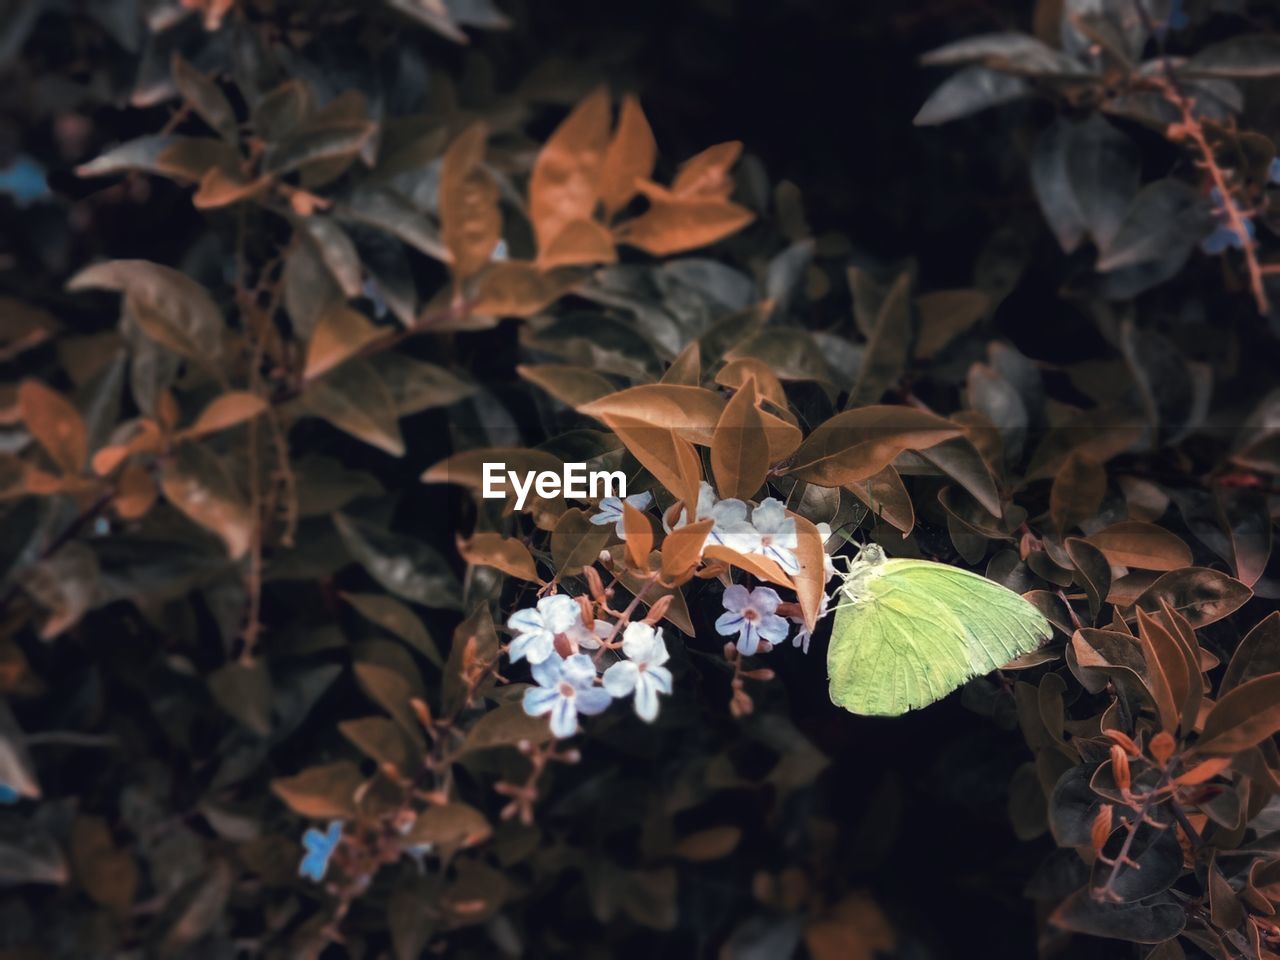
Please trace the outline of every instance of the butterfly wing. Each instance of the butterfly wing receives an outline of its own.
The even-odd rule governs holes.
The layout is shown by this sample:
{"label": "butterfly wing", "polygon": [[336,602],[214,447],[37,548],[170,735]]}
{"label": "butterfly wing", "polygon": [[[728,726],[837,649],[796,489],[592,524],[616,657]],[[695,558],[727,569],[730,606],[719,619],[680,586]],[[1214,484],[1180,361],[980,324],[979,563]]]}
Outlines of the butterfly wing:
{"label": "butterfly wing", "polygon": [[857,714],[893,716],[933,703],[975,676],[982,675],[1033,649],[1053,631],[1043,614],[1021,596],[983,576],[949,565],[920,560],[896,559],[885,562],[879,575],[867,581],[863,599],[837,611],[828,653],[829,691],[833,702]]}

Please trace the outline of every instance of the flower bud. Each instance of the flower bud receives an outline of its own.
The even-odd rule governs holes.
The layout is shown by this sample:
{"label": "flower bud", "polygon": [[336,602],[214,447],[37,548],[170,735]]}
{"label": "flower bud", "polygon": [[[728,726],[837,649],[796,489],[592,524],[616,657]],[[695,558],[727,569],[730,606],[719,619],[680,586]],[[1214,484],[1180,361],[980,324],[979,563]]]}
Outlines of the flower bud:
{"label": "flower bud", "polygon": [[1117,744],[1113,744],[1110,750],[1111,759],[1113,767],[1113,776],[1117,785],[1122,792],[1127,792],[1131,785],[1131,777],[1129,761],[1124,749]]}
{"label": "flower bud", "polygon": [[1169,733],[1162,731],[1152,737],[1148,745],[1149,752],[1159,765],[1165,767],[1176,750],[1176,741]]}

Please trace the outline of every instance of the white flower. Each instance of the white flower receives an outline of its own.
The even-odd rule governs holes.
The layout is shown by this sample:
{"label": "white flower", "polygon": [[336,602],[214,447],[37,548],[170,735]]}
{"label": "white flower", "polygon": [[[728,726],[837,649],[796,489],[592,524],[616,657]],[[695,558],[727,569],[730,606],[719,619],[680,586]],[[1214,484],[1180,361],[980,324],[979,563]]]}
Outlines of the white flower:
{"label": "white flower", "polygon": [[509,647],[508,654],[512,663],[526,657],[531,665],[543,662],[553,653],[556,635],[571,630],[575,623],[581,625],[581,609],[574,599],[564,594],[557,594],[539,599],[535,608],[529,608],[518,611],[508,620],[507,625],[516,635]]}
{"label": "white flower", "polygon": [[604,689],[613,697],[622,698],[634,692],[634,709],[641,719],[651,723],[658,715],[658,693],[670,694],[672,690],[672,675],[664,665],[669,656],[660,631],[645,623],[630,623],[623,633],[623,651],[629,659],[614,664],[605,671],[603,678]]}
{"label": "white flower", "polygon": [[788,516],[783,501],[770,497],[761,502],[752,512],[752,525],[759,535],[759,545],[755,551],[773,560],[788,574],[798,573],[800,568],[796,553],[798,546],[798,536],[794,517]]}
{"label": "white flower", "polygon": [[[796,624],[798,628],[792,639],[793,647],[801,647],[804,654],[808,654],[811,638],[811,632],[805,624],[803,616],[792,616],[788,618],[792,624]],[[828,615],[829,595],[824,594],[818,612],[817,623]]]}
{"label": "white flower", "polygon": [[[614,522],[617,536],[625,540],[625,528],[623,514],[623,500],[616,497],[605,497],[600,500],[597,513],[588,518],[593,525],[606,525]],[[625,502],[637,510],[644,511],[652,501],[652,494],[647,491],[625,498]]]}
{"label": "white flower", "polygon": [[723,604],[726,612],[717,619],[715,626],[718,633],[724,636],[738,635],[737,648],[745,656],[754,655],[762,639],[775,644],[785,639],[788,631],[787,621],[775,612],[782,599],[769,587],[758,587],[749,592],[745,586],[735,584],[726,589],[723,596]]}
{"label": "white flower", "polygon": [[710,518],[715,521],[706,541],[711,544],[720,544],[742,554],[760,552],[760,539],[757,529],[747,520],[748,506],[743,500],[731,498],[719,501],[710,509]]}
{"label": "white flower", "polygon": [[522,709],[530,716],[550,715],[550,729],[557,738],[567,738],[578,732],[578,714],[593,715],[603,712],[613,702],[608,692],[595,686],[596,670],[592,659],[584,654],[576,654],[565,659],[553,655],[534,665],[532,672],[538,686],[525,690]]}
{"label": "white flower", "polygon": [[579,649],[595,650],[601,646],[601,640],[607,638],[613,630],[613,625],[607,621],[596,619],[592,628],[588,628],[580,618],[568,630],[564,631],[565,636]]}

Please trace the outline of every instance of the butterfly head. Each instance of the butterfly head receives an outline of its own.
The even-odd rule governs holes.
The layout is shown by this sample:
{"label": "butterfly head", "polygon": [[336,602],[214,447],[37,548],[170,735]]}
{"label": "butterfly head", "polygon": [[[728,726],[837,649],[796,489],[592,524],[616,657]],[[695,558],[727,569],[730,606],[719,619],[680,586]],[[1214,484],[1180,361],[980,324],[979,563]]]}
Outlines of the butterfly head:
{"label": "butterfly head", "polygon": [[853,558],[844,557],[845,569],[840,575],[843,581],[839,590],[845,600],[855,602],[866,594],[868,581],[879,574],[879,569],[887,559],[885,552],[878,544],[868,543],[859,547],[858,551]]}

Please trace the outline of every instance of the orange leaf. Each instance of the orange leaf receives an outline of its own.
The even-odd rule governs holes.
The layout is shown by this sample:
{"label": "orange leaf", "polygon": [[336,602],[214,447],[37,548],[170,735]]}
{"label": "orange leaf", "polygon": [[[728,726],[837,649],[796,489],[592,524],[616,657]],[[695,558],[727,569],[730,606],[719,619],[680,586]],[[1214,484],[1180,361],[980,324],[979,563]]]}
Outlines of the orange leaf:
{"label": "orange leaf", "polygon": [[540,251],[537,262],[539,269],[548,270],[556,267],[616,262],[617,256],[612,237],[609,230],[596,221],[588,219],[578,219],[567,223],[547,246]]}
{"label": "orange leaf", "polygon": [[451,270],[456,278],[464,279],[476,273],[488,263],[501,236],[501,215],[498,205],[498,187],[491,174],[483,167],[487,130],[483,123],[475,123],[456,138],[445,153],[441,164],[439,190],[439,209],[441,224],[441,238],[452,256]]}
{"label": "orange leaf", "polygon": [[739,141],[729,141],[708,148],[681,164],[672,186],[672,192],[678,196],[725,200],[733,193],[734,184],[728,173],[741,154],[743,144]]}
{"label": "orange leaf", "polygon": [[843,412],[820,424],[801,445],[788,472],[820,486],[840,486],[864,481],[879,473],[903,451],[925,449],[963,433],[958,426],[933,414],[909,407],[872,405]]}
{"label": "orange leaf", "polygon": [[770,365],[757,357],[745,356],[728,361],[716,374],[715,383],[734,389],[740,389],[748,379],[755,379],[758,396],[783,411],[789,410],[789,404],[781,382]]}
{"label": "orange leaf", "polygon": [[816,625],[820,608],[826,591],[827,575],[825,567],[826,556],[823,538],[814,524],[806,518],[795,514],[790,514],[795,520],[798,540],[796,554],[800,567],[799,572],[792,577],[806,627],[812,631]]}
{"label": "orange leaf", "polygon": [[607,87],[598,88],[578,104],[547,141],[536,159],[530,182],[529,209],[540,251],[546,251],[568,222],[590,218],[596,203],[599,183],[610,132],[610,108]]}
{"label": "orange leaf", "polygon": [[616,131],[608,146],[600,176],[599,191],[606,217],[611,217],[631,200],[637,192],[636,182],[651,177],[656,157],[656,145],[652,131],[637,99],[632,95],[627,95],[623,101]]}
{"label": "orange leaf", "polygon": [[23,381],[18,390],[18,405],[21,416],[32,436],[63,474],[77,474],[84,468],[88,455],[88,435],[86,426],[79,412],[65,397],[36,380],[29,379]]}
{"label": "orange leaf", "polygon": [[1189,547],[1174,534],[1156,525],[1140,521],[1124,521],[1112,525],[1089,536],[1085,539],[1101,550],[1111,563],[1140,569],[1163,571],[1178,570],[1192,564],[1192,555]]}
{"label": "orange leaf", "polygon": [[211,401],[201,412],[193,424],[178,434],[181,439],[193,439],[223,430],[252,419],[267,410],[267,403],[259,395],[242,391],[232,391],[223,394]]}
{"label": "orange leaf", "polygon": [[651,195],[649,209],[642,214],[617,226],[614,231],[615,240],[641,249],[655,256],[666,256],[712,244],[742,229],[754,220],[754,215],[750,210],[725,200],[671,198]]}
{"label": "orange leaf", "polygon": [[696,505],[702,476],[700,461],[692,445],[673,431],[654,426],[623,416],[610,415],[602,418],[637,460],[669,491],[687,505]]}
{"label": "orange leaf", "polygon": [[661,568],[663,579],[669,583],[675,583],[688,575],[700,560],[706,538],[714,524],[714,520],[708,519],[676,528],[664,540],[661,553]]}
{"label": "orange leaf", "polygon": [[1207,759],[1192,767],[1182,774],[1175,778],[1174,782],[1180,785],[1194,785],[1204,783],[1225,770],[1234,761],[1232,756]]}
{"label": "orange leaf", "polygon": [[670,384],[646,384],[618,391],[578,408],[583,414],[607,421],[611,417],[622,417],[640,424],[666,431],[671,431],[696,444],[710,446],[725,406],[724,398],[708,389]]}
{"label": "orange leaf", "polygon": [[795,585],[792,579],[776,562],[761,554],[744,554],[722,545],[714,544],[706,547],[703,553],[706,558],[720,561],[748,572],[760,579],[792,589]]}
{"label": "orange leaf", "polygon": [[653,548],[654,536],[651,522],[645,515],[630,504],[623,501],[623,515],[627,554],[632,566],[641,571],[648,571],[648,560]]}
{"label": "orange leaf", "polygon": [[711,465],[720,495],[727,498],[749,499],[764,483],[769,467],[768,448],[762,415],[756,405],[755,380],[749,378],[745,385],[737,391],[726,405],[716,426],[710,453]]}
{"label": "orange leaf", "polygon": [[459,553],[468,564],[493,567],[517,578],[539,583],[543,582],[537,573],[535,562],[528,548],[522,541],[512,538],[505,538],[501,534],[492,532],[475,533],[470,540],[457,539]]}

